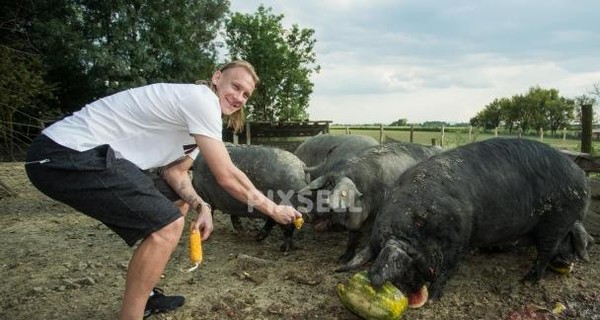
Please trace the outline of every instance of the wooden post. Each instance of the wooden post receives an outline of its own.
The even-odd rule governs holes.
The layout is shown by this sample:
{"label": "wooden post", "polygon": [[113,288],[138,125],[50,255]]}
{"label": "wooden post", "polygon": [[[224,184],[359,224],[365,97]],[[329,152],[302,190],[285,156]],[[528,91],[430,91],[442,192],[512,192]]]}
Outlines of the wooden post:
{"label": "wooden post", "polygon": [[469,142],[472,142],[473,141],[472,134],[473,128],[470,124],[469,129]]}
{"label": "wooden post", "polygon": [[495,127],[494,132],[495,137],[498,137],[498,127]]}
{"label": "wooden post", "polygon": [[246,122],[246,140],[246,145],[251,145],[251,135],[250,122]]}
{"label": "wooden post", "polygon": [[441,134],[441,139],[440,146],[443,147],[444,147],[445,143],[444,145],[445,135],[445,127],[446,126],[442,125]]}
{"label": "wooden post", "polygon": [[346,126],[346,135],[349,135],[350,133],[350,131],[349,126]]}
{"label": "wooden post", "polygon": [[566,145],[566,134],[567,132],[566,127],[563,127],[563,135],[562,139],[563,141],[563,145]]}
{"label": "wooden post", "polygon": [[520,139],[522,136],[522,129],[523,128],[519,127],[518,136]]}
{"label": "wooden post", "polygon": [[544,139],[544,131],[543,127],[540,127],[539,131],[540,133],[540,141],[543,141]]}
{"label": "wooden post", "polygon": [[414,141],[414,126],[415,125],[411,124],[410,129],[410,140],[409,138],[410,143],[413,143]]}
{"label": "wooden post", "polygon": [[581,152],[586,153],[591,153],[592,149],[592,131],[593,111],[591,103],[585,105],[581,105],[581,123],[582,127],[581,140]]}
{"label": "wooden post", "polygon": [[381,145],[384,141],[384,126],[382,122],[380,125],[380,138],[379,140]]}

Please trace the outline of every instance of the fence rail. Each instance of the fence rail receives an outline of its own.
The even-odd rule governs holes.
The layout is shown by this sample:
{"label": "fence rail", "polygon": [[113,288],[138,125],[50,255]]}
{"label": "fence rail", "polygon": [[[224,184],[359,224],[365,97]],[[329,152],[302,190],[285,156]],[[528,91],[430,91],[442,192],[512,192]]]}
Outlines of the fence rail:
{"label": "fence rail", "polygon": [[[544,132],[544,130],[524,132],[510,132],[506,130],[497,129],[491,130],[484,130],[480,128],[460,127],[441,127],[437,128],[409,127],[365,126],[339,126],[331,125],[330,130],[331,134],[337,135],[350,134],[357,134],[370,136],[382,142],[393,140],[418,143],[426,145],[435,145],[450,148],[466,144],[471,142],[483,140],[494,137],[518,137],[541,141],[558,148],[577,151],[581,151],[581,131],[577,130],[560,130],[554,133]],[[600,153],[600,140],[596,137],[592,142],[592,150],[591,154]]]}

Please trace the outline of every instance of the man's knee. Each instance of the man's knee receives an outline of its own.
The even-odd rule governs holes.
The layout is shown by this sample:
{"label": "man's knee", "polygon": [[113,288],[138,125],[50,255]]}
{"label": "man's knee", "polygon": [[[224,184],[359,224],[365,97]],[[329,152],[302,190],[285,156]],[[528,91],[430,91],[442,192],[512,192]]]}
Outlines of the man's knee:
{"label": "man's knee", "polygon": [[152,233],[149,237],[153,238],[156,241],[164,241],[173,244],[177,244],[181,236],[184,226],[185,222],[184,217],[181,217],[162,228]]}

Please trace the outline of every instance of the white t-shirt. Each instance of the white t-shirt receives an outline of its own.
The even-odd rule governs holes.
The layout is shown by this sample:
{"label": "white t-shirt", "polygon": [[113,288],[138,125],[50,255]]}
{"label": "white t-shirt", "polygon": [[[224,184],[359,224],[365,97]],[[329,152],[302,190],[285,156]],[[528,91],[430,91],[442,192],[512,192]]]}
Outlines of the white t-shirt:
{"label": "white t-shirt", "polygon": [[[185,155],[183,145],[196,144],[191,134],[198,134],[222,141],[222,128],[221,111],[218,98],[207,86],[191,84],[175,84],[159,83],[126,90],[90,103],[80,110],[43,130],[44,134],[59,144],[78,151],[84,151],[103,144],[109,144],[115,152],[117,158],[123,158],[132,162],[141,169],[155,168],[169,164]],[[197,148],[191,156],[195,159]]]}

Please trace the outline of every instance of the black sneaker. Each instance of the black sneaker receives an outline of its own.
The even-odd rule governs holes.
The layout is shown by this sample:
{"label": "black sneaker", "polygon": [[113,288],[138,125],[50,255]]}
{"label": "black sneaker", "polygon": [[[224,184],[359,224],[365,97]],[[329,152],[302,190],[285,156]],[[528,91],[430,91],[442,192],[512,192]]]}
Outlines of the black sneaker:
{"label": "black sneaker", "polygon": [[167,312],[175,309],[182,306],[186,299],[182,296],[168,296],[164,295],[163,290],[159,288],[152,289],[153,295],[149,297],[145,309],[144,316],[144,320],[152,314]]}

